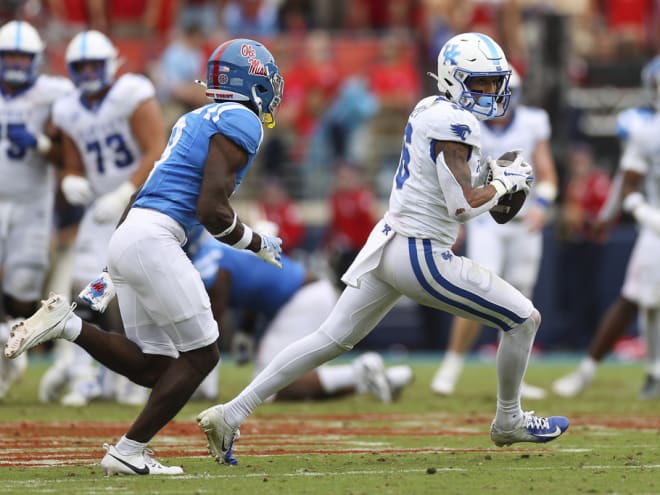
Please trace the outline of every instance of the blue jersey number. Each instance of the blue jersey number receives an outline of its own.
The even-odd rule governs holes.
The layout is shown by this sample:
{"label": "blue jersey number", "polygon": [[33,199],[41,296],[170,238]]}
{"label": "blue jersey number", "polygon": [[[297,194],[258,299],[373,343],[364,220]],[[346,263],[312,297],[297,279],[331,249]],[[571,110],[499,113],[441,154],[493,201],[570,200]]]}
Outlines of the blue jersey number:
{"label": "blue jersey number", "polygon": [[[105,145],[109,147],[114,153],[114,165],[118,168],[123,168],[129,166],[134,162],[134,158],[122,135],[118,133],[109,135],[105,139]],[[93,141],[86,144],[86,150],[94,154],[96,158],[97,169],[99,173],[103,174],[105,172],[106,168],[103,157],[102,149],[100,141]]]}
{"label": "blue jersey number", "polygon": [[[28,150],[28,148],[21,145],[15,142],[10,141],[10,145],[7,149],[7,157],[13,160],[20,160],[24,158]],[[8,136],[12,129],[25,128],[25,124],[7,124],[7,130]]]}
{"label": "blue jersey number", "polygon": [[407,123],[405,130],[404,140],[399,164],[396,173],[396,185],[397,189],[401,189],[410,175],[409,169],[410,155],[409,147],[411,143],[411,139],[413,130],[411,124]]}

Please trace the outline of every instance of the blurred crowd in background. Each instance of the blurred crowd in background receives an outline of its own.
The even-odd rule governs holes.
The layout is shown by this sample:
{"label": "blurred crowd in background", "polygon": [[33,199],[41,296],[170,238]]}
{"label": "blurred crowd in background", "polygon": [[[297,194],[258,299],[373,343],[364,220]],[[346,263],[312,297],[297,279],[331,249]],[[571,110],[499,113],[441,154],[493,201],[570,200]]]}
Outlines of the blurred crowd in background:
{"label": "blurred crowd in background", "polygon": [[[284,98],[275,129],[267,132],[260,154],[236,200],[243,217],[264,217],[278,224],[286,253],[338,274],[349,264],[383,210],[401,148],[401,135],[410,110],[422,96],[436,92],[435,82],[425,74],[435,68],[439,48],[455,33],[480,30],[496,39],[522,77],[525,102],[545,108],[550,115],[553,130],[551,142],[562,186],[553,219],[546,229],[544,259],[534,301],[544,315],[544,326],[536,341],[543,350],[573,350],[585,348],[605,307],[617,295],[636,229],[625,216],[606,238],[591,228],[607,195],[620,152],[614,129],[617,112],[646,102],[639,78],[642,66],[660,51],[660,0],[105,0],[5,0],[0,3],[0,23],[21,18],[35,25],[46,43],[45,72],[67,76],[63,53],[72,36],[84,29],[95,28],[111,36],[124,62],[119,70],[145,74],[155,83],[168,129],[181,113],[207,103],[203,88],[193,80],[205,78],[207,56],[222,40],[245,36],[264,42],[275,56],[285,80]],[[448,318],[404,303],[363,345],[441,351],[446,344]],[[55,250],[64,250],[73,237],[77,214],[60,199]],[[416,327],[401,333],[401,325]]]}

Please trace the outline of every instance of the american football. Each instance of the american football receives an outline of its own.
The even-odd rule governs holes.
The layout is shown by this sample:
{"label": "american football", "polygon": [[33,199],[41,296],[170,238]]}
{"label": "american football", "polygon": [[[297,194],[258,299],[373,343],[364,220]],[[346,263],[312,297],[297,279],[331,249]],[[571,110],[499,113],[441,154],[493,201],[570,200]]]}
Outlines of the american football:
{"label": "american football", "polygon": [[[490,216],[499,224],[503,224],[509,222],[519,212],[527,197],[527,191],[523,190],[516,191],[518,192],[503,195],[495,206],[489,210]],[[516,153],[512,152],[506,152],[497,159],[498,165],[502,166],[506,166],[516,158]],[[492,179],[492,172],[488,177],[488,184]]]}

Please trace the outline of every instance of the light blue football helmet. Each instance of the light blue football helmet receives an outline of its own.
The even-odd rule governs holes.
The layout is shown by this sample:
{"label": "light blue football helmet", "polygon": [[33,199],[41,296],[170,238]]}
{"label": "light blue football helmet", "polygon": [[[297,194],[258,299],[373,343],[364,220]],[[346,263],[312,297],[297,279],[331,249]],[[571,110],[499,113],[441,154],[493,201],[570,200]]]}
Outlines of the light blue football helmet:
{"label": "light blue football helmet", "polygon": [[660,111],[660,55],[658,55],[645,65],[642,71],[641,76],[643,86],[647,93],[647,97],[649,98],[649,103],[658,111]]}
{"label": "light blue football helmet", "polygon": [[234,39],[223,43],[216,48],[208,59],[207,72],[206,96],[215,101],[248,101],[252,103],[262,123],[268,127],[274,127],[276,113],[282,99],[284,80],[272,55],[265,46],[258,42],[248,39]]}
{"label": "light blue football helmet", "polygon": [[[500,46],[489,36],[479,33],[464,33],[455,36],[446,42],[438,56],[438,74],[429,73],[437,82],[438,89],[441,95],[460,107],[471,112],[480,120],[487,120],[502,116],[506,111],[510,100],[509,79],[511,72],[508,62]],[[471,77],[498,77],[497,89],[496,93],[485,93],[472,91],[469,86]]]}

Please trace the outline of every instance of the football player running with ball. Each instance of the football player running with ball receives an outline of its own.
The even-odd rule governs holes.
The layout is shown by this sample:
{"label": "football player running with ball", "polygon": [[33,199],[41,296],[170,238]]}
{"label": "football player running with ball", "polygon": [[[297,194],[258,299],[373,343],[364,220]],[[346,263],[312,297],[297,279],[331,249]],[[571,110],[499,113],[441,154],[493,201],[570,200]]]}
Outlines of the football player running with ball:
{"label": "football player running with ball", "polygon": [[[220,462],[233,463],[233,442],[238,437],[240,424],[264,401],[301,375],[351,349],[373,329],[403,295],[425,305],[478,321],[504,331],[497,358],[498,391],[496,414],[491,426],[491,440],[499,446],[522,442],[545,442],[557,439],[569,426],[568,419],[560,416],[542,417],[523,411],[520,401],[520,388],[541,316],[529,299],[504,280],[467,258],[456,256],[451,250],[462,223],[491,209],[504,194],[530,187],[532,169],[519,155],[506,167],[492,166],[490,161],[477,173],[481,160],[479,121],[504,115],[508,105],[510,68],[502,50],[490,37],[475,32],[456,35],[444,45],[438,57],[438,95],[423,98],[412,111],[404,131],[402,155],[394,177],[389,208],[342,279],[347,286],[329,316],[315,332],[282,350],[269,364],[237,397],[225,404],[210,408],[198,414],[198,423],[207,436],[210,453]],[[492,181],[484,186],[489,166],[493,173]]]}
{"label": "football player running with ball", "polygon": [[[539,271],[542,253],[542,229],[557,191],[557,175],[549,144],[550,124],[547,112],[542,109],[518,104],[522,91],[520,78],[513,68],[509,83],[511,95],[510,108],[504,116],[481,123],[483,153],[495,157],[515,148],[521,149],[523,153],[531,158],[534,170],[535,181],[530,200],[524,204],[520,212],[505,225],[499,225],[488,215],[481,215],[465,225],[467,248],[467,256],[507,280],[527,297],[531,298]],[[481,326],[479,321],[456,316],[452,325],[448,349],[444,360],[432,380],[431,388],[434,393],[443,396],[451,396],[462,370],[465,356],[478,336]],[[545,397],[545,390],[522,382],[521,394],[524,399],[541,399]]]}
{"label": "football player running with ball", "polygon": [[[232,39],[217,47],[208,60],[206,95],[213,101],[180,117],[173,128],[167,145],[145,183],[133,198],[108,246],[108,270],[116,291],[126,335],[103,331],[78,317],[62,296],[53,293],[37,312],[22,324],[13,327],[4,350],[5,356],[13,359],[38,343],[55,338],[64,338],[81,346],[103,365],[152,390],[147,403],[129,429],[116,445],[105,445],[107,452],[100,464],[106,473],[172,475],[184,473],[180,466],[165,466],[153,458],[147,444],[176,415],[219,360],[218,329],[202,279],[182,248],[191,229],[201,223],[218,239],[238,249],[248,249],[257,254],[254,263],[267,262],[281,267],[281,239],[255,233],[238,219],[229,200],[248,170],[262,142],[265,125],[272,128],[281,99],[284,81],[272,55],[262,44],[249,39]],[[97,286],[99,298],[106,291]]]}

